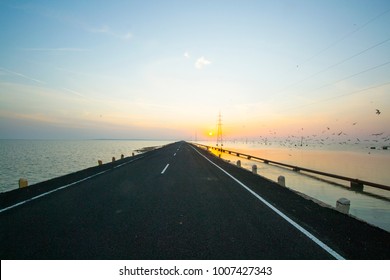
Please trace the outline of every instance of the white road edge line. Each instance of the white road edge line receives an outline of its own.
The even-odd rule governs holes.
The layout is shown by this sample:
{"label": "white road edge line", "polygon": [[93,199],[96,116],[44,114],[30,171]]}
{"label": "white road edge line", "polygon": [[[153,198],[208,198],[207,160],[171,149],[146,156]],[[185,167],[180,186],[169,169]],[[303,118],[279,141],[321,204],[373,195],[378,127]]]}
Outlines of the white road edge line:
{"label": "white road edge line", "polygon": [[101,172],[95,174],[84,178],[75,182],[62,186],[47,192],[41,194],[30,198],[15,204],[2,209],[0,209],[0,213],[4,212],[11,209],[37,199],[45,196],[52,193],[71,186],[76,184],[87,180],[107,172],[118,167],[122,166],[135,161],[144,157],[145,156],[141,156],[136,159],[127,162],[114,167]]}
{"label": "white road edge line", "polygon": [[292,220],[282,212],[276,208],[271,204],[259,195],[253,191],[243,183],[237,179],[232,175],[219,166],[203,155],[193,147],[191,146],[196,152],[207,160],[212,164],[218,168],[244,188],[258,199],[277,214],[280,216],[297,229],[318,245],[328,253],[338,260],[345,260],[345,258],[343,257],[320,240],[312,234]]}
{"label": "white road edge line", "polygon": [[169,166],[169,165],[168,163],[162,171],[161,174],[165,174],[164,173],[167,169]]}

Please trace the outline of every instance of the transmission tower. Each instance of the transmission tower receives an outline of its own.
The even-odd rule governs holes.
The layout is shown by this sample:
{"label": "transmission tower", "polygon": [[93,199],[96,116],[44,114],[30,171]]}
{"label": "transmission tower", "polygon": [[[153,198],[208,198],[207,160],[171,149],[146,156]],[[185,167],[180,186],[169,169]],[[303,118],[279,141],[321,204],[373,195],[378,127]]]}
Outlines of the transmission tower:
{"label": "transmission tower", "polygon": [[221,113],[219,113],[218,120],[217,138],[217,146],[220,146],[222,149],[223,144],[222,131],[222,124]]}

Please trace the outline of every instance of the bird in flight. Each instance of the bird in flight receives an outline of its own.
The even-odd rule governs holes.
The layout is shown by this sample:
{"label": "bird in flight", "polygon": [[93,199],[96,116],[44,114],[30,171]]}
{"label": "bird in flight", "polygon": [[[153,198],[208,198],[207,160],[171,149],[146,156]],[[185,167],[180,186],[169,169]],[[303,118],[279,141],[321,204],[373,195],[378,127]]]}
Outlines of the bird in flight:
{"label": "bird in flight", "polygon": [[378,109],[376,109],[376,113],[377,115],[381,114],[380,110]]}

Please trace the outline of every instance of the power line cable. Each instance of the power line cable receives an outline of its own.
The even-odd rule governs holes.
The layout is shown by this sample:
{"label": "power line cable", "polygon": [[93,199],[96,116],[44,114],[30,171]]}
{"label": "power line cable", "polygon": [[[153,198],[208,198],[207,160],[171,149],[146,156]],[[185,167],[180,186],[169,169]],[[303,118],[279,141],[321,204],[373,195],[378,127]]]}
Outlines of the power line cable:
{"label": "power line cable", "polygon": [[[319,55],[325,52],[336,45],[359,31],[376,20],[380,18],[389,12],[390,12],[390,8],[373,17],[356,29],[348,33],[341,38],[333,42],[323,49],[313,55],[307,59],[297,65],[303,65],[303,64],[308,62]],[[293,83],[275,93],[274,92],[274,96],[283,92],[291,87],[295,86],[307,80],[308,79],[328,70],[333,67],[337,66],[338,64],[336,65],[330,66],[330,68],[325,69],[327,70],[322,70],[302,80],[295,83]],[[292,71],[288,71],[288,72],[284,74],[284,75],[290,72]],[[296,69],[295,66],[294,69]]]}
{"label": "power line cable", "polygon": [[298,85],[305,81],[306,81],[312,78],[329,70],[346,62],[354,58],[363,54],[368,51],[373,49],[390,41],[390,38],[388,38],[367,48],[351,56],[327,67],[303,79],[288,86],[280,91],[281,92],[282,92],[290,88]]}
{"label": "power line cable", "polygon": [[284,112],[293,110],[304,107],[311,106],[316,104],[330,101],[336,99],[341,98],[347,96],[358,94],[362,92],[368,91],[374,89],[386,86],[386,85],[390,85],[390,81],[377,85],[371,86],[366,88],[354,91],[348,93],[335,96],[323,99],[309,103],[301,105],[284,110],[282,111]]}
{"label": "power line cable", "polygon": [[356,29],[348,33],[340,39],[332,43],[309,58],[302,63],[304,63],[308,62],[317,56],[321,54],[339,43],[343,41],[349,37],[362,29],[374,21],[378,19],[390,11],[390,9],[388,9],[374,17],[375,18],[372,18]]}
{"label": "power line cable", "polygon": [[389,64],[390,64],[390,61],[383,63],[364,70],[357,73],[352,74],[343,78],[338,80],[331,83],[326,84],[312,90],[313,91],[321,89],[325,87],[327,87],[338,83],[349,79],[364,73],[366,73],[373,70],[377,69],[381,67],[383,67]]}

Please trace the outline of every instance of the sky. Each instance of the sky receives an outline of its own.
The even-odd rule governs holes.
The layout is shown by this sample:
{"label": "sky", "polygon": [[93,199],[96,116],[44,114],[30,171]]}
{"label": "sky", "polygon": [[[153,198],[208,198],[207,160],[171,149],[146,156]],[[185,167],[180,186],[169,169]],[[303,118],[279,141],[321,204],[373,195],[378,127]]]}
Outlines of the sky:
{"label": "sky", "polygon": [[362,137],[374,134],[390,136],[390,2],[386,0],[288,1],[245,0],[121,1],[1,1],[0,6],[0,139],[91,139],[101,138],[194,140],[215,138],[219,112],[222,117],[222,131],[225,138],[255,138],[270,134],[282,136],[302,134],[316,134],[327,130]]}

